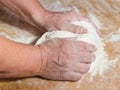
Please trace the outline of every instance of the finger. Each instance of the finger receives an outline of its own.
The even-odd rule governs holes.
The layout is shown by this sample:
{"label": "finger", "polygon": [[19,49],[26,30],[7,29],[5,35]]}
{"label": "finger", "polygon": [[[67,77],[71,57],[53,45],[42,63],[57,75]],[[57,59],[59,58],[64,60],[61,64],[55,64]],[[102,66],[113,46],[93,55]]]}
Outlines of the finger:
{"label": "finger", "polygon": [[87,73],[90,67],[90,64],[80,63],[78,63],[74,65],[73,71],[75,72],[84,74]]}
{"label": "finger", "polygon": [[72,17],[72,21],[76,21],[87,20],[89,18],[82,14],[77,14],[73,12],[69,12],[68,14],[70,14],[68,15]]}
{"label": "finger", "polygon": [[83,34],[87,33],[87,29],[81,26],[74,25],[70,25],[68,28],[68,31],[78,34]]}
{"label": "finger", "polygon": [[93,45],[83,41],[75,41],[76,39],[76,37],[73,37],[69,38],[65,38],[61,40],[66,41],[67,39],[67,43],[71,44],[71,45],[75,47],[73,48],[78,50],[76,51],[82,52],[80,51],[87,52],[94,52],[98,49]]}
{"label": "finger", "polygon": [[79,55],[80,53],[79,57],[79,61],[77,62],[84,63],[92,63],[95,59],[95,55],[91,53],[87,52],[80,52]]}
{"label": "finger", "polygon": [[[78,52],[74,55],[71,55],[71,58],[75,58],[73,59],[75,60],[72,59],[71,62],[74,63],[80,63],[91,64],[95,59],[95,55],[93,53],[87,52],[82,52],[76,51]],[[74,52],[74,51],[73,50],[73,52]]]}
{"label": "finger", "polygon": [[71,72],[66,72],[68,73],[64,73],[61,79],[62,80],[77,81],[80,80],[82,78],[82,74],[81,73]]}
{"label": "finger", "polygon": [[74,42],[74,43],[80,52],[81,51],[94,52],[97,50],[95,46],[86,42],[82,41],[78,41]]}

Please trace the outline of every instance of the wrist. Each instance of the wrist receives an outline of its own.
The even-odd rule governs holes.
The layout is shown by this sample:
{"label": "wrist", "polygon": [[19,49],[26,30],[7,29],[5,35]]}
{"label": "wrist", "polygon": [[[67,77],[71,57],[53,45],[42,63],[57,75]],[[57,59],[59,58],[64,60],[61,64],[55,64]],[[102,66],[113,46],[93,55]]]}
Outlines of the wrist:
{"label": "wrist", "polygon": [[32,22],[36,25],[33,26],[39,27],[40,26],[44,26],[44,20],[45,12],[47,11],[43,10],[42,11],[40,10],[36,11],[35,13],[31,13]]}
{"label": "wrist", "polygon": [[22,69],[22,71],[17,73],[21,73],[20,77],[23,77],[26,76],[24,77],[29,76],[36,76],[39,70],[40,67],[41,69],[41,54],[39,54],[39,51],[37,47],[32,45],[27,45],[23,48],[24,49],[20,51],[19,49],[20,53],[18,56],[18,60],[21,61],[19,63],[19,67],[16,68],[16,70],[20,71],[18,70]]}
{"label": "wrist", "polygon": [[44,45],[40,44],[42,45],[36,46],[36,47],[38,51],[40,58],[39,57],[40,62],[40,66],[38,71],[37,71],[36,75],[40,75],[39,76],[43,74],[41,73],[43,70],[44,66],[46,66],[47,60],[47,55]]}
{"label": "wrist", "polygon": [[33,46],[33,50],[31,47],[30,60],[29,64],[32,64],[30,68],[30,69],[32,72],[31,76],[36,76],[39,71],[41,67],[42,62],[41,55],[41,54],[38,47],[37,46]]}
{"label": "wrist", "polygon": [[35,13],[31,15],[32,18],[34,23],[36,26],[37,27],[41,26],[45,28],[47,23],[49,20],[53,15],[54,14],[50,11],[44,9],[42,12],[39,10]]}

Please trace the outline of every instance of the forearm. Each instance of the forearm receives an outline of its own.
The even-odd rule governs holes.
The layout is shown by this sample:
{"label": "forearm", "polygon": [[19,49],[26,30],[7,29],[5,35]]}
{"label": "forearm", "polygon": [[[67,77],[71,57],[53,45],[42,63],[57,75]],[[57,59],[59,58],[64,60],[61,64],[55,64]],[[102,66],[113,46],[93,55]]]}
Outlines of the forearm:
{"label": "forearm", "polygon": [[41,57],[37,47],[30,45],[23,44],[10,41],[10,40],[5,39],[1,37],[0,38],[0,78],[19,77],[34,76],[37,72],[38,71],[39,71],[41,64],[40,57]]}
{"label": "forearm", "polygon": [[45,10],[39,2],[38,0],[0,0],[0,2],[10,9],[12,11],[22,18],[23,20],[28,21],[26,22],[33,24],[31,25],[35,25],[34,22],[34,20],[32,19],[37,18],[39,17],[39,21],[41,22],[41,25],[43,20],[41,19],[43,19]]}

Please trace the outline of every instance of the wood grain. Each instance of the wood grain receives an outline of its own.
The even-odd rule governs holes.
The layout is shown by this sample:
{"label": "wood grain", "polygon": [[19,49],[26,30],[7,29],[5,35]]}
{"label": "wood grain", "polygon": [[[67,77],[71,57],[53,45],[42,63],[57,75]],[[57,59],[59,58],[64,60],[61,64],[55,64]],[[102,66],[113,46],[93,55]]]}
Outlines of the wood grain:
{"label": "wood grain", "polygon": [[[66,10],[76,7],[79,11],[81,13],[91,18],[91,20],[94,20],[93,15],[99,22],[100,23],[96,23],[101,34],[100,36],[105,44],[105,51],[107,52],[109,59],[113,61],[117,59],[117,61],[106,70],[103,75],[96,74],[93,78],[93,80],[90,79],[91,75],[90,73],[85,74],[83,78],[78,82],[67,82],[55,81],[51,81],[39,78],[40,77],[35,77],[22,79],[6,80],[5,79],[1,80],[0,81],[0,90],[120,90],[120,59],[119,61],[120,57],[120,0],[40,0],[40,1],[47,9],[54,10],[58,10],[58,8],[62,10],[63,10],[63,7]],[[20,20],[12,14],[8,15],[9,11],[6,12],[6,10],[2,5],[0,8],[0,35],[13,40],[16,41],[16,37],[18,42],[29,43],[25,40],[27,40],[31,37],[35,37],[33,40],[33,41],[37,39],[37,38],[41,36],[37,34],[40,34],[40,32],[36,29],[23,21]],[[24,40],[22,41],[18,39],[22,37],[18,34],[21,34],[25,33],[26,37],[22,39]],[[39,33],[35,33],[38,32],[39,32]],[[12,16],[12,20],[11,18]]]}

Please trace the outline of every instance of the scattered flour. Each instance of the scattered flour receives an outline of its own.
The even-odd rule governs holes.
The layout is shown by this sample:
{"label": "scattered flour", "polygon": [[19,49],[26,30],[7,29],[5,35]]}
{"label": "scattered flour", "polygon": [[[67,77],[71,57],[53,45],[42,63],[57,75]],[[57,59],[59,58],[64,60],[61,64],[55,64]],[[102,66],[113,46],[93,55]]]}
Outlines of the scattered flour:
{"label": "scattered flour", "polygon": [[113,42],[120,41],[120,28],[119,28],[116,33],[111,36],[109,40],[109,41]]}
{"label": "scattered flour", "polygon": [[[12,25],[6,24],[1,24],[0,26],[0,32],[0,36],[2,36],[6,38],[14,41],[28,44],[33,42],[37,37],[31,34],[31,33],[24,30],[20,30],[19,28],[11,26]],[[3,31],[1,31],[1,30],[5,30]],[[10,30],[11,28],[11,32]]]}
{"label": "scattered flour", "polygon": [[118,33],[120,33],[120,28],[119,26]]}
{"label": "scattered flour", "polygon": [[43,0],[39,0],[42,5],[48,10],[55,11],[67,11],[71,10],[71,8],[67,6],[65,6],[58,0],[54,1],[56,2],[49,3],[49,1]]}
{"label": "scattered flour", "polygon": [[111,36],[110,41],[115,42],[116,41],[120,41],[120,33],[116,34],[115,34]]}
{"label": "scattered flour", "polygon": [[86,21],[75,21],[77,22],[73,22],[72,24],[85,27],[88,31],[88,33],[86,34],[81,34],[83,35],[77,34],[75,34],[71,32],[65,31],[58,31],[48,32],[43,35],[37,42],[36,45],[37,45],[51,39],[56,38],[65,38],[72,37],[76,37],[76,40],[79,41],[84,41],[92,44],[96,46],[97,47],[97,51],[95,52],[96,58],[96,59],[91,65],[89,72],[91,74],[91,78],[90,78],[92,81],[92,77],[97,74],[103,75],[106,70],[110,68],[108,67],[112,65],[117,61],[115,60],[108,61],[110,60],[108,60],[106,52],[104,50],[104,44],[101,40],[99,36],[96,32],[95,28],[89,23]]}
{"label": "scattered flour", "polygon": [[93,23],[98,27],[96,28],[102,28],[103,26],[96,16],[92,13],[88,13],[89,18],[91,19]]}

